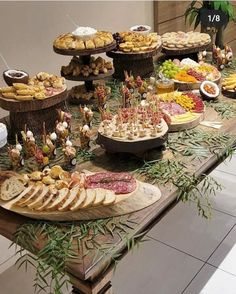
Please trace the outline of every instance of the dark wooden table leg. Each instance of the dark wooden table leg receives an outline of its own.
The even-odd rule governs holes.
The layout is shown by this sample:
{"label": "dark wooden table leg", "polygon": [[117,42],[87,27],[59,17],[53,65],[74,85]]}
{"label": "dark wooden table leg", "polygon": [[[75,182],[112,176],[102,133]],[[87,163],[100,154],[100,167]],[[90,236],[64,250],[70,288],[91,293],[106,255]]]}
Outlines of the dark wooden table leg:
{"label": "dark wooden table leg", "polygon": [[111,280],[113,272],[113,267],[110,267],[107,271],[93,281],[83,281],[70,274],[70,279],[73,286],[73,289],[72,294],[113,294],[112,286],[111,284]]}

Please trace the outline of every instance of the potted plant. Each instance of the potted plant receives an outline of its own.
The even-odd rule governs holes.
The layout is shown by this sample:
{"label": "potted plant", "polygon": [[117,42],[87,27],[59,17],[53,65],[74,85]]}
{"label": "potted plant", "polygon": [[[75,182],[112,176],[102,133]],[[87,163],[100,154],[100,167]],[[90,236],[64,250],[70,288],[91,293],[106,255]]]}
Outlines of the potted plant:
{"label": "potted plant", "polygon": [[[200,23],[201,25],[201,32],[208,32],[211,36],[213,42],[213,35],[216,34],[215,39],[215,44],[216,46],[221,48],[221,50],[224,46],[223,37],[223,33],[225,29],[230,21],[235,21],[234,7],[233,6],[230,2],[231,1],[191,1],[190,5],[189,6],[186,10],[184,16],[185,14],[185,22],[187,22],[188,20],[190,27],[193,23],[194,25],[194,29],[196,29]],[[217,10],[221,11],[225,13],[227,18],[226,24],[222,26],[217,29],[208,27],[204,27],[204,26],[201,22],[201,14],[203,10]]]}

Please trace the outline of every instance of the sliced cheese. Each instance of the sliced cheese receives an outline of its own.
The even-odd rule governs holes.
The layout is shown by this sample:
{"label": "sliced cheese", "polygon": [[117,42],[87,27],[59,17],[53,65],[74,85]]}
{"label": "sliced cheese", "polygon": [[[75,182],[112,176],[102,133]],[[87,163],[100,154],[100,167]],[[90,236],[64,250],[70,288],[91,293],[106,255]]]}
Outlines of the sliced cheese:
{"label": "sliced cheese", "polygon": [[73,188],[70,191],[70,193],[68,197],[64,203],[64,204],[57,209],[60,211],[64,211],[68,210],[70,206],[74,201],[79,194],[80,192],[80,188],[77,186]]}
{"label": "sliced cheese", "polygon": [[85,200],[87,195],[86,194],[86,190],[84,189],[83,188],[80,192],[78,200],[73,204],[74,205],[70,207],[70,210],[73,211],[78,210],[82,205]]}

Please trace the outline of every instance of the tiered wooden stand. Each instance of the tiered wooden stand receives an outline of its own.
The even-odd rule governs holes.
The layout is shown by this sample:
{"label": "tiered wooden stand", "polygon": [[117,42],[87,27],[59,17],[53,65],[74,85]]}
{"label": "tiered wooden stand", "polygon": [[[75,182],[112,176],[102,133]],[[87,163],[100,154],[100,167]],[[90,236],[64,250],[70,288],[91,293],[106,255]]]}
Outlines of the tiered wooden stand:
{"label": "tiered wooden stand", "polygon": [[67,90],[66,88],[60,93],[50,97],[43,100],[38,100],[36,99],[28,101],[21,101],[10,99],[5,98],[0,96],[0,107],[10,112],[10,129],[9,136],[13,137],[18,134],[23,130],[25,125],[28,125],[35,136],[41,135],[43,130],[43,123],[44,121],[48,131],[51,132],[55,129],[55,122],[57,118],[58,114],[58,110],[65,109],[65,103],[67,96]]}
{"label": "tiered wooden stand", "polygon": [[[84,65],[90,64],[89,63],[91,58],[91,55],[93,55],[106,52],[112,50],[116,47],[116,42],[114,42],[104,47],[93,49],[78,50],[66,49],[59,49],[54,46],[53,47],[54,52],[55,52],[62,55],[73,56],[79,56],[82,60]],[[114,72],[115,71],[111,70],[107,72],[109,73],[104,74],[94,75],[90,75],[87,77],[82,76],[84,75],[74,76],[70,76],[64,75],[61,73],[64,78],[68,80],[79,81],[83,81],[88,92],[94,90],[94,86],[93,81],[96,80],[101,80],[111,76]],[[83,104],[87,101],[82,100],[84,99],[73,99],[73,102],[77,102],[75,101],[78,100],[78,104]]]}
{"label": "tiered wooden stand", "polygon": [[113,76],[114,78],[120,80],[125,80],[124,71],[131,72],[133,76],[140,76],[143,78],[149,77],[153,74],[154,70],[153,60],[153,56],[157,55],[157,53],[161,51],[161,44],[154,50],[143,52],[138,52],[138,53],[117,51],[112,50],[112,51],[106,53],[107,56],[113,58],[113,63],[115,71],[114,75]]}

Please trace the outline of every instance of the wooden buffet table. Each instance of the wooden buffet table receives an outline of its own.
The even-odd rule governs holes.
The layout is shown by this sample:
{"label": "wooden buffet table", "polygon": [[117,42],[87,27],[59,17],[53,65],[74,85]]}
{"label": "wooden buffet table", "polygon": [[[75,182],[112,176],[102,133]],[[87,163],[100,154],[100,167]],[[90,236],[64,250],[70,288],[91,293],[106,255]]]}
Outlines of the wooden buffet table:
{"label": "wooden buffet table", "polygon": [[[94,259],[96,251],[92,250],[89,255],[83,256],[82,252],[80,257],[82,261],[81,263],[70,261],[67,265],[67,272],[69,273],[73,287],[73,293],[99,294],[106,293],[112,293],[111,280],[113,271],[112,264],[108,266],[111,261],[111,256],[120,253],[124,255],[126,247],[125,242],[120,239],[116,234],[113,238],[110,234],[102,235],[97,237],[105,242],[109,241],[111,245],[105,252]],[[171,204],[176,203],[177,193],[177,189],[168,187],[160,187],[162,192],[162,198],[154,204],[140,211],[124,216],[134,223],[133,227],[130,233],[131,237],[150,228],[152,224],[156,222],[162,214]],[[19,226],[29,221],[29,219],[19,215],[12,213],[0,208],[0,234],[11,240],[13,239],[13,235]],[[117,171],[121,170],[127,165],[119,166],[112,156],[107,156],[99,147],[96,151],[96,156],[95,160],[86,162],[79,165],[80,169],[85,168],[92,171],[105,170],[113,170]],[[221,162],[223,157],[220,158],[212,154],[200,162],[188,161],[188,169],[194,172],[198,175],[205,173],[209,173],[217,165]],[[236,141],[236,118],[224,119],[220,132],[232,134]],[[220,121],[219,117],[213,108],[207,108],[205,120]],[[218,132],[213,129],[202,126],[197,127],[209,132]],[[166,157],[170,152],[168,151],[164,153]],[[234,100],[226,99],[233,104]],[[222,148],[222,156],[226,150]],[[38,244],[39,248],[42,245]],[[104,272],[105,267],[106,271]]]}

